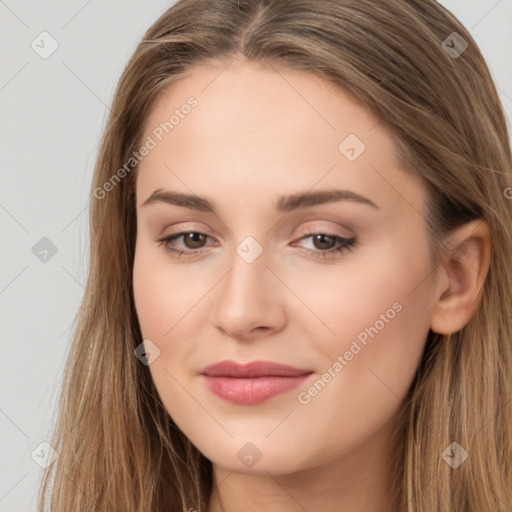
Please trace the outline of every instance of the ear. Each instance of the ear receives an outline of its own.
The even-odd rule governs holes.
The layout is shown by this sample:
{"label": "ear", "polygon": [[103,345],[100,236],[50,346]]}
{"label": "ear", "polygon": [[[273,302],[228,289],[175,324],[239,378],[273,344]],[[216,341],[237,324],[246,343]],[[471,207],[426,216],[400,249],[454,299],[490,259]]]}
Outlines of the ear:
{"label": "ear", "polygon": [[475,220],[464,225],[449,235],[443,255],[437,285],[430,326],[431,330],[440,334],[451,334],[463,328],[470,320],[477,308],[481,295],[481,290],[490,265],[491,243],[490,231],[487,223],[483,220]]}

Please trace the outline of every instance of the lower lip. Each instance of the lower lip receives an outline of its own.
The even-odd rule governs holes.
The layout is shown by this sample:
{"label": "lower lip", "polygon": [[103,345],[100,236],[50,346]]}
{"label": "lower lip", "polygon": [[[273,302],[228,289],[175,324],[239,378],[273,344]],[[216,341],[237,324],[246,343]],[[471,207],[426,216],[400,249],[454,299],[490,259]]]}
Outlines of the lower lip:
{"label": "lower lip", "polygon": [[204,376],[206,384],[212,393],[232,403],[247,405],[254,405],[265,401],[275,396],[295,388],[304,382],[311,374],[307,374],[294,377],[265,376],[261,377],[249,378],[217,377]]}

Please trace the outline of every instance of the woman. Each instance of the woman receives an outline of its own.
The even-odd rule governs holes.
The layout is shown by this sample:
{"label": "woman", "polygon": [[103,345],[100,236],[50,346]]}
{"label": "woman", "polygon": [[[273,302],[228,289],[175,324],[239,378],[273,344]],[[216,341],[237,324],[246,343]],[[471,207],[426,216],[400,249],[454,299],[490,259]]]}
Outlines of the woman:
{"label": "woman", "polygon": [[508,511],[512,506],[512,407],[512,276],[510,271],[512,159],[505,116],[485,61],[467,30],[435,1],[317,0],[181,0],[157,19],[135,51],[119,83],[100,149],[92,187],[90,272],[69,360],[53,445],[60,457],[48,470],[41,490],[40,510],[47,499],[53,511],[111,510],[128,511],[334,510],[341,511]]}

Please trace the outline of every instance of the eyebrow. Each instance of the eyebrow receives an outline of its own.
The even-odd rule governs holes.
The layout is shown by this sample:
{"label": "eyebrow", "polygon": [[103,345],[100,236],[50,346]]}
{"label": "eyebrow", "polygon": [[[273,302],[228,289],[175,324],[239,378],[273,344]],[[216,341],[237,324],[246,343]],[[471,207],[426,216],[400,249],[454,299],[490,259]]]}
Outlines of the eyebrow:
{"label": "eyebrow", "polygon": [[[309,192],[302,192],[280,197],[275,206],[276,210],[280,212],[287,213],[296,210],[341,201],[351,201],[369,206],[380,211],[380,207],[368,198],[350,190],[332,189]],[[165,203],[203,212],[210,213],[217,215],[216,209],[213,203],[204,197],[168,191],[157,189],[142,203],[141,207],[157,203]]]}

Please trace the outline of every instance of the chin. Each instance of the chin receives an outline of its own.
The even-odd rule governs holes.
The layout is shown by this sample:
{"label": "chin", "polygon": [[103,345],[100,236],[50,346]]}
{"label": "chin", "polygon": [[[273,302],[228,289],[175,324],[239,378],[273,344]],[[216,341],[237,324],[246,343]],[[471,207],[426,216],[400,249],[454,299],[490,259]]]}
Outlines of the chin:
{"label": "chin", "polygon": [[209,459],[213,464],[229,471],[238,473],[283,475],[293,473],[307,468],[308,464],[304,453],[299,453],[300,448],[287,446],[276,437],[273,441],[269,439],[258,439],[245,436],[237,436],[224,440],[208,438],[205,443],[192,441],[205,457]]}

